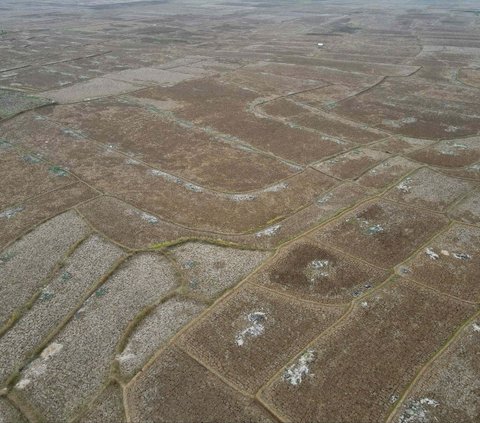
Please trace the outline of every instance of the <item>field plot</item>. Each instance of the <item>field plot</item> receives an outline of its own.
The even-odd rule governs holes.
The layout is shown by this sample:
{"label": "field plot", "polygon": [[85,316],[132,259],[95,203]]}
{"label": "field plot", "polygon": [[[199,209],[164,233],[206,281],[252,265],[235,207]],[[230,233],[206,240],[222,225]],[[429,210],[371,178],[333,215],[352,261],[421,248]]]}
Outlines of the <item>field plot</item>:
{"label": "field plot", "polygon": [[392,136],[385,140],[376,144],[371,146],[372,149],[378,149],[387,153],[392,154],[405,154],[428,146],[434,143],[434,141],[414,138],[402,137],[396,136]]}
{"label": "field plot", "polygon": [[463,197],[475,187],[473,182],[456,179],[428,169],[422,168],[404,179],[385,194],[386,198],[400,202],[404,202],[408,204],[431,209],[438,211],[444,211],[449,205]]}
{"label": "field plot", "polygon": [[266,101],[256,108],[262,110],[264,116],[275,119],[282,118],[288,125],[308,130],[321,135],[323,139],[333,139],[340,143],[341,141],[345,142],[365,144],[385,138],[387,134],[377,131],[370,130],[364,125],[360,125],[350,121],[337,119],[339,117],[333,117],[326,113],[316,108],[306,107],[300,102],[293,102],[281,98],[278,100]]}
{"label": "field plot", "polygon": [[471,85],[475,87],[480,87],[480,73],[479,69],[461,69],[459,75],[459,79],[463,82],[468,85]]}
{"label": "field plot", "polygon": [[162,115],[162,109],[157,111],[158,103],[154,102],[148,107],[122,101],[101,101],[65,107],[59,110],[53,109],[46,110],[41,114],[50,120],[77,131],[81,131],[86,137],[124,152],[134,161],[139,160],[205,186],[226,191],[241,191],[257,189],[294,174],[296,170],[274,158],[246,151],[193,128],[187,128]]}
{"label": "field plot", "polygon": [[256,287],[245,285],[235,292],[219,307],[201,319],[198,324],[190,328],[179,340],[179,345],[207,366],[212,367],[224,377],[242,390],[253,394],[274,374],[280,363],[286,362],[300,350],[312,338],[323,331],[340,317],[344,308],[311,304],[293,300]]}
{"label": "field plot", "polygon": [[470,99],[467,92],[463,98],[458,94],[453,97],[448,89],[441,87],[435,92],[431,90],[431,84],[417,77],[408,82],[395,80],[383,82],[369,91],[340,103],[333,109],[339,115],[394,133],[416,138],[439,139],[450,139],[475,135],[480,131],[477,114],[479,103],[478,99]]}
{"label": "field plot", "polygon": [[333,249],[314,242],[308,238],[291,244],[280,253],[269,265],[252,277],[251,282],[302,298],[320,302],[333,303],[347,303],[366,292],[387,278],[388,272],[368,265],[360,261],[345,255]]}
{"label": "field plot", "polygon": [[[302,354],[262,393],[262,397],[276,408],[288,419],[294,420],[296,415],[301,415],[303,421],[324,421],[363,422],[384,420],[415,372],[426,362],[434,351],[446,342],[449,336],[475,308],[440,296],[406,281],[390,283],[358,304],[352,314],[335,330],[313,344]],[[294,379],[289,376],[303,361],[309,372],[304,371],[299,379]],[[436,323],[437,316],[442,322],[441,326]],[[422,320],[423,324],[418,328],[417,320]]]}
{"label": "field plot", "polygon": [[116,356],[119,372],[122,378],[127,380],[131,378],[141,370],[143,366],[161,347],[165,346],[178,330],[188,323],[204,310],[205,304],[195,301],[183,298],[170,298],[156,306],[129,334],[128,339],[121,353]]}
{"label": "field plot", "polygon": [[0,226],[1,230],[0,241],[3,247],[12,242],[21,235],[44,221],[57,215],[73,207],[78,204],[91,200],[99,194],[82,182],[77,182],[66,186],[29,199],[24,200],[17,205],[6,210],[0,214]]}
{"label": "field plot", "polygon": [[0,89],[0,119],[4,119],[15,115],[18,113],[45,105],[50,104],[52,101],[47,100],[15,90]]}
{"label": "field plot", "polygon": [[409,157],[423,163],[446,168],[455,168],[467,166],[477,162],[480,158],[480,137],[471,137],[473,138],[468,138],[456,140],[442,141],[431,146],[416,151],[409,154]]}
{"label": "field plot", "polygon": [[2,197],[0,200],[0,208],[4,209],[11,204],[15,204],[32,197],[72,184],[76,180],[60,169],[43,162],[37,155],[20,154],[8,144],[4,143],[4,147],[0,151],[0,172],[2,176]]}
{"label": "field plot", "polygon": [[480,320],[480,10],[475,0],[344,1],[250,0],[2,0],[0,7],[0,423],[471,423],[480,421]]}
{"label": "field plot", "polygon": [[388,159],[365,172],[357,179],[358,183],[366,187],[374,188],[378,189],[385,188],[407,174],[419,167],[420,165],[400,156],[396,156]]}
{"label": "field plot", "polygon": [[10,331],[1,339],[0,346],[2,353],[2,371],[0,375],[0,380],[3,382],[18,369],[25,360],[34,350],[36,345],[41,344],[48,334],[65,318],[68,313],[89,291],[95,288],[95,284],[122,256],[122,251],[116,247],[105,242],[94,236],[84,241],[66,261],[61,269],[57,272],[52,282],[42,288],[42,294],[33,303],[30,308]]}
{"label": "field plot", "polygon": [[210,299],[214,298],[224,291],[232,287],[242,280],[270,255],[268,251],[256,251],[242,250],[201,243],[188,243],[171,249],[172,256],[180,266],[188,282],[190,289]]}
{"label": "field plot", "polygon": [[12,405],[7,399],[0,398],[0,410],[2,417],[8,421],[16,422],[21,423],[28,423],[28,420],[21,414],[19,410]]}
{"label": "field plot", "polygon": [[134,94],[142,98],[158,100],[172,100],[181,104],[176,116],[210,132],[216,133],[241,145],[252,147],[259,151],[301,164],[305,164],[339,152],[353,145],[351,142],[323,137],[319,134],[308,132],[276,121],[259,118],[247,109],[248,104],[257,98],[258,94],[245,88],[211,79],[203,81],[194,81],[181,83],[171,88],[152,88]]}
{"label": "field plot", "polygon": [[116,384],[111,384],[105,388],[104,392],[100,395],[92,406],[85,413],[78,422],[81,423],[127,423],[123,405],[123,397],[121,387]]}
{"label": "field plot", "polygon": [[0,316],[0,324],[4,324],[10,319],[14,317],[15,310],[22,307],[31,297],[36,295],[42,287],[44,280],[55,267],[57,263],[61,261],[70,248],[83,239],[89,232],[88,226],[73,212],[68,212],[58,216],[39,226],[11,245],[2,253],[1,260],[2,265],[1,269],[2,283],[1,290],[2,306]]}
{"label": "field plot", "polygon": [[[154,364],[129,385],[127,392],[127,398],[133,422],[156,421],[226,421],[239,422],[252,421],[264,423],[274,422],[273,417],[252,400],[243,396],[178,348],[171,348],[156,358]],[[183,375],[189,374],[188,381]]]}
{"label": "field plot", "polygon": [[462,201],[451,210],[450,214],[451,216],[466,223],[477,224],[477,226],[480,222],[480,194],[478,191],[473,193]]}
{"label": "field plot", "polygon": [[[154,254],[140,254],[128,261],[110,278],[89,297],[77,311],[74,319],[69,321],[42,353],[23,370],[15,386],[14,395],[28,403],[38,414],[51,421],[65,420],[71,418],[85,402],[92,399],[105,383],[119,337],[130,321],[147,305],[153,302],[176,286],[175,273],[165,258]],[[122,319],[116,314],[117,306],[122,308]],[[35,386],[42,387],[41,390],[34,389]],[[94,342],[86,342],[89,338]]]}
{"label": "field plot", "polygon": [[380,151],[365,149],[357,149],[315,165],[315,168],[331,176],[341,179],[354,179],[360,176],[367,170],[385,159],[389,158],[389,155]]}
{"label": "field plot", "polygon": [[448,220],[443,215],[437,215],[424,211],[409,208],[393,203],[381,200],[365,205],[342,217],[314,233],[315,238],[328,243],[378,266],[388,268],[404,260],[421,245],[447,224]]}
{"label": "field plot", "polygon": [[403,405],[393,419],[394,422],[413,422],[417,416],[424,416],[429,419],[440,421],[451,421],[474,422],[480,413],[480,405],[476,393],[478,389],[478,378],[480,370],[478,363],[479,345],[478,340],[480,332],[480,320],[477,318],[463,329],[459,336],[443,354],[433,364],[423,375],[416,386],[409,393]]}
{"label": "field plot", "polygon": [[413,258],[409,266],[411,277],[425,284],[433,287],[441,291],[469,301],[478,301],[480,294],[480,290],[476,282],[479,269],[478,257],[473,253],[480,240],[480,230],[477,228],[455,225],[446,232],[430,242],[426,248]]}

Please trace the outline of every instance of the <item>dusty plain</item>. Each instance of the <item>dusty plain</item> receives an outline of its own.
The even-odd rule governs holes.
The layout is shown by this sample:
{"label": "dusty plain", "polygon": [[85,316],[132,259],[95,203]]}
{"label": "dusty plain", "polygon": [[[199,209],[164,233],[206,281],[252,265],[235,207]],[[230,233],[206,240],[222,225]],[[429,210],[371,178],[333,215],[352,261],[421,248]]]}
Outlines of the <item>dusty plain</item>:
{"label": "dusty plain", "polygon": [[288,422],[311,423],[479,423],[480,416],[480,5],[474,0],[408,0],[403,2],[372,0],[206,0],[4,0],[0,2],[0,423],[225,423]]}

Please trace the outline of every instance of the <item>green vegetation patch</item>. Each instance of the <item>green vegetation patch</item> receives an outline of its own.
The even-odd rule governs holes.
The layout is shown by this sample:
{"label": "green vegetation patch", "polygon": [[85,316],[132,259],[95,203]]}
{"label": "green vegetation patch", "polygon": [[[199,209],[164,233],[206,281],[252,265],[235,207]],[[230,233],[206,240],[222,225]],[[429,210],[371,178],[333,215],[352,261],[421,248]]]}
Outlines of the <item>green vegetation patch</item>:
{"label": "green vegetation patch", "polygon": [[53,166],[49,168],[50,172],[57,176],[63,177],[68,175],[68,172],[64,169],[58,166]]}

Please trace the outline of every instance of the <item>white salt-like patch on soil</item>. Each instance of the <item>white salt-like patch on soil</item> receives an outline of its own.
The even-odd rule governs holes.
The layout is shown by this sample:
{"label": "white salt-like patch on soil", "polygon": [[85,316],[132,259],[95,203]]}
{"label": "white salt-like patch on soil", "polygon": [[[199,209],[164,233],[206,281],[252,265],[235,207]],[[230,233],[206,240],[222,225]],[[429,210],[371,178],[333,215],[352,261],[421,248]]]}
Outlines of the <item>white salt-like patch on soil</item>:
{"label": "white salt-like patch on soil", "polygon": [[426,248],[425,253],[428,256],[433,260],[437,260],[439,259],[439,255],[433,251],[434,250],[430,248]]}
{"label": "white salt-like patch on soil", "polygon": [[430,422],[429,413],[429,409],[439,406],[439,402],[433,399],[427,398],[422,398],[415,401],[410,402],[410,403],[399,419],[399,423],[426,423]]}
{"label": "white salt-like patch on soil", "polygon": [[411,186],[410,187],[411,179],[412,178],[408,177],[397,186],[397,190],[398,189],[403,192],[406,193],[410,192]]}
{"label": "white salt-like patch on soil", "polygon": [[24,210],[24,207],[20,206],[18,206],[4,211],[0,213],[0,218],[9,219],[13,217]]}
{"label": "white salt-like patch on soil", "polygon": [[280,224],[276,224],[256,233],[255,235],[256,237],[271,236],[275,235],[281,227],[281,225]]}
{"label": "white salt-like patch on soil", "polygon": [[245,342],[246,338],[255,338],[263,334],[265,330],[265,326],[264,323],[267,318],[264,312],[257,311],[248,314],[247,319],[251,324],[243,330],[235,337],[235,341],[238,346],[243,346]]}
{"label": "white salt-like patch on soil", "polygon": [[308,350],[301,355],[296,363],[289,367],[285,370],[282,379],[294,386],[298,385],[302,382],[305,377],[311,375],[310,372],[309,366],[315,359],[315,354],[314,350]]}
{"label": "white salt-like patch on soil", "polygon": [[264,192],[278,192],[283,190],[287,188],[288,186],[288,184],[286,182],[282,182],[263,189]]}

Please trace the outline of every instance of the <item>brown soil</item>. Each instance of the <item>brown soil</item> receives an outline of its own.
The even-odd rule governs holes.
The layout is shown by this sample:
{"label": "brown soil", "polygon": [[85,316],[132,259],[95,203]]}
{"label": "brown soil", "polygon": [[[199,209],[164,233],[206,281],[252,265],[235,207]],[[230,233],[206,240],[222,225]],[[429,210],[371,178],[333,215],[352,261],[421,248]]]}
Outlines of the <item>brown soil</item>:
{"label": "brown soil", "polygon": [[451,300],[417,286],[411,282],[405,280],[390,283],[357,305],[351,315],[333,332],[308,347],[314,357],[310,367],[309,375],[298,385],[292,385],[282,376],[275,378],[274,382],[262,394],[262,398],[288,419],[303,422],[319,421],[358,422],[385,421],[391,408],[415,374],[437,349],[447,341],[451,333],[474,311],[474,307]]}
{"label": "brown soil", "polygon": [[329,224],[326,228],[315,233],[315,238],[322,242],[326,242],[347,252],[382,267],[389,268],[401,262],[434,234],[447,224],[447,219],[440,215],[436,215],[426,212],[404,207],[396,204],[384,201],[378,201],[361,207],[345,216]]}
{"label": "brown soil", "polygon": [[253,394],[273,376],[279,364],[288,360],[301,350],[308,341],[324,330],[340,317],[344,309],[337,307],[316,305],[293,300],[251,285],[245,285],[230,296],[221,305],[207,314],[194,326],[189,329],[179,340],[179,344],[206,365],[214,369],[237,387]]}

